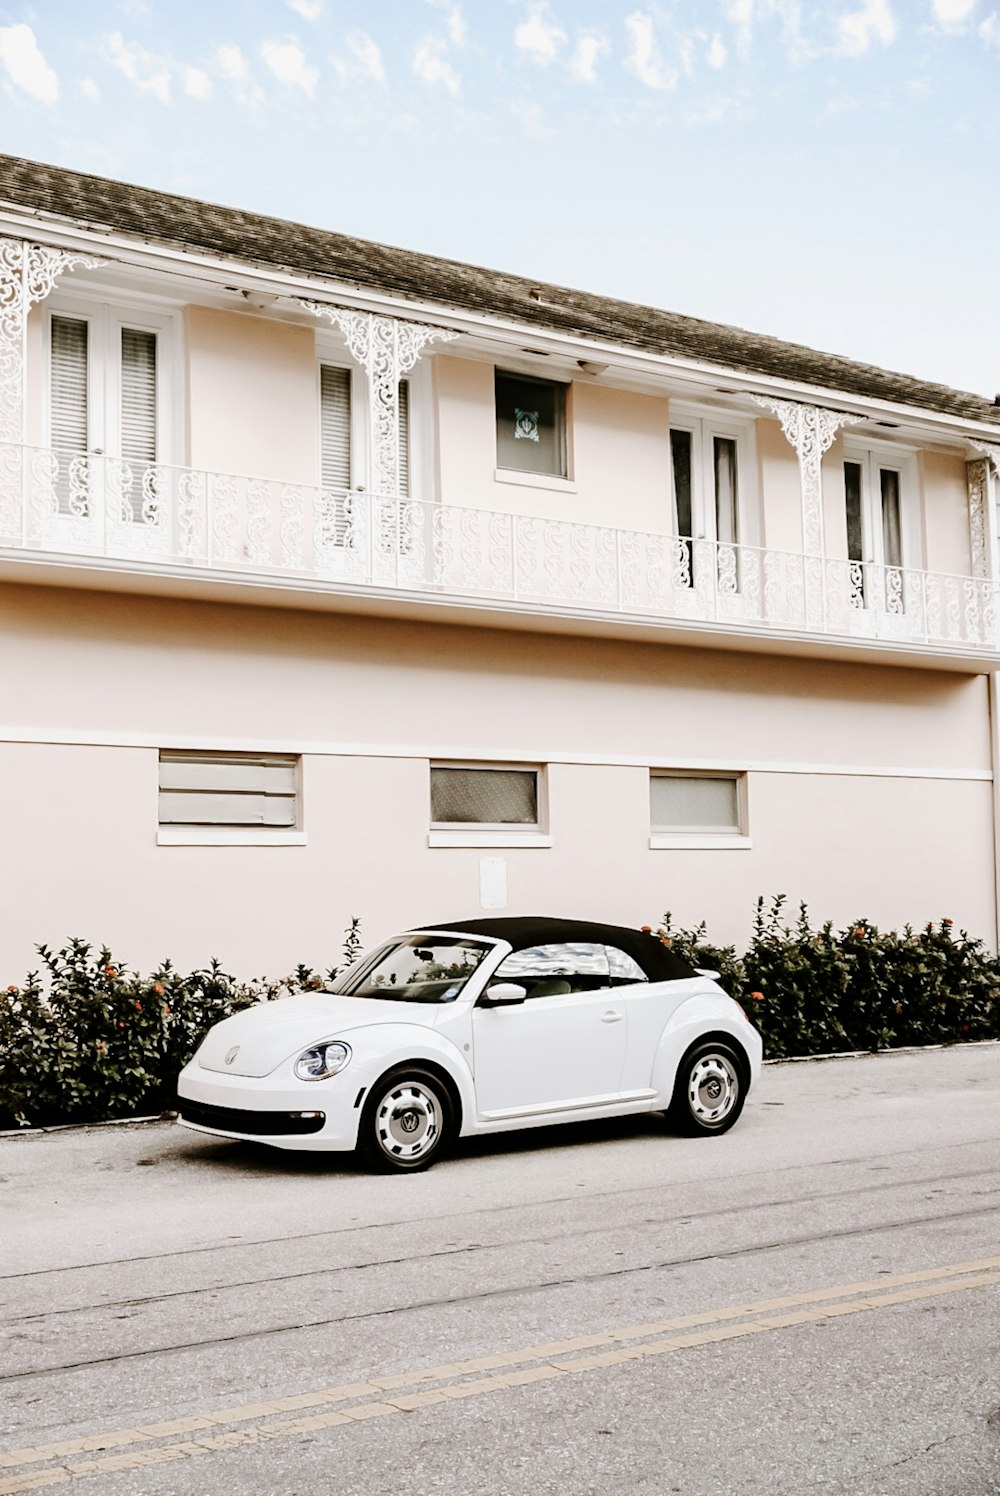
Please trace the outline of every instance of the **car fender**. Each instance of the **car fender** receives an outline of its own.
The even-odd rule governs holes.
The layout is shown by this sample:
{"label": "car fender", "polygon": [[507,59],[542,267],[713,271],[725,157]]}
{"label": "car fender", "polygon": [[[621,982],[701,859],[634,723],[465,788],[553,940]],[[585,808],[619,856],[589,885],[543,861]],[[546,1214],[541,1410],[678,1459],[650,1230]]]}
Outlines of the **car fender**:
{"label": "car fender", "polygon": [[721,991],[711,992],[701,991],[688,998],[675,1009],[661,1035],[654,1058],[651,1082],[652,1089],[657,1093],[656,1108],[668,1106],[672,1098],[678,1066],[685,1053],[703,1035],[725,1033],[746,1056],[750,1070],[750,1085],[759,1073],[762,1054],[762,1042],[759,1034],[734,1001]]}
{"label": "car fender", "polygon": [[463,1121],[462,1132],[469,1118],[474,1120],[476,1113],[473,1081],[467,1060],[456,1044],[435,1029],[416,1024],[394,1023],[353,1030],[350,1036],[353,1058],[351,1069],[356,1087],[365,1091],[357,1106],[359,1119],[368,1092],[383,1074],[402,1065],[427,1063],[445,1072],[454,1084],[460,1098]]}

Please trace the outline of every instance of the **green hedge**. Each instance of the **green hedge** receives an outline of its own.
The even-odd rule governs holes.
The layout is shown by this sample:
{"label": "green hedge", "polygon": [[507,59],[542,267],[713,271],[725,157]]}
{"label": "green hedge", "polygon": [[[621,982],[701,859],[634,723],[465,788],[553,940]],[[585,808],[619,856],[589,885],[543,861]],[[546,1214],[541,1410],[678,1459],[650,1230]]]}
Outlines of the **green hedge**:
{"label": "green hedge", "polygon": [[836,932],[829,921],[814,930],[804,903],[791,926],[783,921],[785,896],[777,896],[768,903],[759,898],[750,948],[741,957],[734,948],[711,945],[704,924],[693,930],[676,929],[668,912],[659,930],[662,939],[694,964],[719,971],[722,986],[742,1003],[763,1036],[766,1056],[777,1058],[1000,1038],[1000,960],[965,931],[956,932],[950,917],[921,928],[884,932],[864,918]]}
{"label": "green hedge", "polygon": [[[216,963],[185,976],[166,961],[148,977],[129,970],[110,954],[75,938],[57,952],[38,946],[42,968],[0,992],[0,1128],[92,1121],[155,1113],[173,1106],[176,1077],[211,1024],[254,1003],[321,988],[340,968],[318,973],[301,965],[283,979],[238,982]],[[676,929],[668,912],[657,933],[681,955],[719,972],[723,986],[742,1003],[763,1034],[766,1054],[773,1058],[1000,1037],[1000,960],[946,918],[919,931],[885,932],[863,919],[835,932],[830,921],[814,930],[803,905],[794,924],[783,923],[784,897],[758,902],[753,938],[746,954],[710,943],[705,925],[692,930]],[[345,930],[342,965],[351,963],[362,949],[357,919]]]}

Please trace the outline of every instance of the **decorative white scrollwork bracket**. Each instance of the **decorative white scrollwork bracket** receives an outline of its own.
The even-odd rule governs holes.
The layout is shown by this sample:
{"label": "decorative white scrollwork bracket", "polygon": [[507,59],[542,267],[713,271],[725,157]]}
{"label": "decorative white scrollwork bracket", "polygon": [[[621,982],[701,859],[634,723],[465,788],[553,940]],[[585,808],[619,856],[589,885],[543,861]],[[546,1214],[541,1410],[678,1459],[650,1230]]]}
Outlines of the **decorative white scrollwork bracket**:
{"label": "decorative white scrollwork bracket", "polygon": [[966,465],[967,478],[971,551],[974,577],[988,578],[994,575],[996,564],[995,552],[990,523],[989,468],[991,461],[996,475],[996,482],[1000,491],[1000,445],[973,440],[971,444],[975,450],[984,454],[981,458],[968,461]]}
{"label": "decorative white scrollwork bracket", "polygon": [[416,363],[424,347],[435,341],[451,341],[458,336],[457,332],[421,323],[410,323],[385,315],[354,310],[302,299],[301,305],[317,317],[330,321],[343,333],[352,356],[364,369],[367,376],[370,402],[369,457],[369,487],[375,494],[394,497],[399,493],[400,468],[399,423],[399,382]]}
{"label": "decorative white scrollwork bracket", "polygon": [[786,438],[796,451],[799,460],[802,502],[803,551],[806,556],[822,556],[824,551],[821,466],[823,457],[842,427],[863,422],[866,418],[859,415],[754,393],[752,399],[779,419]]}
{"label": "decorative white scrollwork bracket", "polygon": [[27,317],[32,306],[47,298],[62,272],[72,268],[97,268],[105,262],[86,255],[11,238],[0,238],[0,442],[20,444],[24,441],[24,381]]}

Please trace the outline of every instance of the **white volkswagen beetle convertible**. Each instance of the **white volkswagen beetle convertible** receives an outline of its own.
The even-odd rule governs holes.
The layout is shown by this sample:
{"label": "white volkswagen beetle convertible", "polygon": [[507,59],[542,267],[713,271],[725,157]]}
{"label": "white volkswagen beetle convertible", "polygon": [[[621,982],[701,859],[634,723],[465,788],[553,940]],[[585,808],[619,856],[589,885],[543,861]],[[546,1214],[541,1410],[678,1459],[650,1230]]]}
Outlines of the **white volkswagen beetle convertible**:
{"label": "white volkswagen beetle convertible", "polygon": [[676,1127],[693,1134],[720,1134],[735,1124],[762,1061],[762,1040],[740,1006],[710,977],[688,966],[651,933],[595,923],[537,917],[472,919],[407,933],[386,942],[341,974],[329,990],[267,1003],[238,1013],[213,1027],[179,1078],[179,1120],[195,1130],[292,1149],[360,1150],[381,1170],[414,1171],[427,1167],[453,1138],[601,1117],[665,1110]]}

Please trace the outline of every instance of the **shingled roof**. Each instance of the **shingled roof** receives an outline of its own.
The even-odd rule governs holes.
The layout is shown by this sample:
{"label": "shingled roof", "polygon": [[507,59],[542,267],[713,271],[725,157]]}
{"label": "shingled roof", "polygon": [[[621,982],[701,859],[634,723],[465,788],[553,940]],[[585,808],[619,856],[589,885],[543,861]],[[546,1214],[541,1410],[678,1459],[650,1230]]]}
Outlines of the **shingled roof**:
{"label": "shingled roof", "polygon": [[774,377],[974,420],[1000,424],[1000,410],[987,399],[736,328],[383,245],[288,221],[213,204],[9,156],[0,156],[0,204],[73,221],[74,225],[271,269],[297,272],[352,287],[457,310],[486,314],[530,328],[571,335],[646,353],[677,357],[736,371]]}

